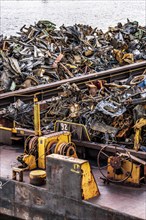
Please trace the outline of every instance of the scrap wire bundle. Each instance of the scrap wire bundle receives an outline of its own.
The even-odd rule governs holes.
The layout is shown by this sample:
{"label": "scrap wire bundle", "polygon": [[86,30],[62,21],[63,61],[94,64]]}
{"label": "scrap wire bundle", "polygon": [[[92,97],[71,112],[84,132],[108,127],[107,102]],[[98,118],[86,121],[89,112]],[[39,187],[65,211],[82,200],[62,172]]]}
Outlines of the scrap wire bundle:
{"label": "scrap wire bundle", "polygon": [[[102,143],[126,143],[133,148],[133,142],[136,150],[140,149],[146,150],[146,85],[146,75],[145,74],[138,76],[114,83],[108,83],[104,80],[96,80],[86,84],[86,89],[80,90],[76,84],[65,84],[61,86],[62,92],[58,94],[58,97],[51,99],[41,106],[41,112],[40,116],[41,120],[41,128],[43,132],[46,131],[53,130],[56,120],[62,120],[81,124],[85,125],[92,141],[96,141]],[[12,104],[8,107],[0,111],[1,117],[15,120],[20,126],[33,129],[33,104],[25,104],[19,100],[17,102]]]}
{"label": "scrap wire bundle", "polygon": [[76,76],[93,73],[123,65],[130,64],[139,61],[146,60],[146,27],[140,27],[137,21],[131,22],[128,20],[126,24],[122,25],[120,22],[114,29],[110,27],[108,31],[104,33],[102,30],[86,25],[76,24],[73,26],[66,27],[63,25],[57,30],[56,25],[48,21],[40,21],[36,24],[29,27],[23,26],[18,34],[20,36],[12,36],[9,38],[0,36],[0,92],[12,91],[18,89],[27,88],[41,84],[45,84],[59,80],[66,79]]}

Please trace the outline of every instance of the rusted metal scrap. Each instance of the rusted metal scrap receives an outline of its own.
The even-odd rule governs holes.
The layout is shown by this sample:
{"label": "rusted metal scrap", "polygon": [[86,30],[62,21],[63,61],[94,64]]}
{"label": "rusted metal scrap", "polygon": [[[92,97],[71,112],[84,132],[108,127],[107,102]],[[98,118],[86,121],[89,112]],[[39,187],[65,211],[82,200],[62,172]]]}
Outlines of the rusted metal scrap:
{"label": "rusted metal scrap", "polygon": [[146,27],[142,27],[136,22],[132,22],[128,20],[126,24],[122,25],[120,22],[116,27],[111,28],[106,32],[90,26],[80,24],[66,27],[63,25],[57,30],[56,25],[48,21],[40,21],[36,24],[29,27],[23,26],[17,36],[4,37],[0,35],[0,92],[12,91],[18,89],[27,88],[41,84],[45,84],[59,80],[66,79],[77,76],[91,73],[96,71],[97,72],[143,60],[146,60]]}
{"label": "rusted metal scrap", "polygon": [[[59,92],[58,96],[52,98],[46,101],[44,99],[41,105],[41,112],[40,116],[41,122],[41,127],[42,131],[53,130],[56,120],[60,120],[77,123],[85,125],[92,141],[96,141],[102,143],[121,143],[132,147],[136,138],[138,149],[145,149],[146,138],[145,133],[146,125],[142,126],[141,130],[138,134],[142,133],[144,136],[135,136],[135,128],[138,121],[146,118],[146,99],[144,98],[146,94],[146,87],[145,82],[146,76],[144,71],[142,76],[138,78],[141,80],[135,80],[135,77],[112,83],[108,83],[104,80],[94,80],[86,85],[85,89],[81,89],[75,84],[70,84],[68,83],[61,86],[62,92]],[[5,109],[0,110],[0,117],[12,120],[14,120],[19,126],[33,129],[33,103],[26,104],[19,100]],[[138,104],[134,103],[136,98]],[[135,81],[134,85],[131,81]]]}
{"label": "rusted metal scrap", "polygon": [[18,127],[21,127],[33,129],[34,128],[33,123],[33,103],[26,104],[19,99],[16,102],[11,104],[6,108],[0,110],[0,119],[4,119],[8,120],[9,118],[10,122],[14,121],[16,122]]}

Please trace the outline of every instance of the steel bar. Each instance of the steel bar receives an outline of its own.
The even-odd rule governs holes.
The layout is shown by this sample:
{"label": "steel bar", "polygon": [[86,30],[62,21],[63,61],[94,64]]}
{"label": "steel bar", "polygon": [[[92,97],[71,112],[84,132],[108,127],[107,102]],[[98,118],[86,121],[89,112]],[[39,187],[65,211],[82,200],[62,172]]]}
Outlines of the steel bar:
{"label": "steel bar", "polygon": [[40,100],[50,98],[53,96],[56,96],[59,91],[59,89],[55,89],[66,83],[76,83],[80,88],[84,88],[85,84],[85,82],[91,81],[97,79],[105,79],[109,82],[113,82],[116,80],[121,80],[130,77],[131,75],[135,76],[136,75],[142,74],[146,68],[146,61],[142,62],[141,62],[128,65],[104,71],[93,73],[89,75],[87,75],[76,77],[70,79],[64,80],[59,81],[43,85],[39,85],[34,87],[28,88],[6,93],[0,94],[0,108],[4,107],[11,103],[16,101],[19,98],[23,101],[27,102],[33,99],[33,94],[38,94],[39,101]]}
{"label": "steel bar", "polygon": [[[93,142],[81,141],[73,140],[73,141],[77,146],[82,147],[88,148],[96,150],[102,150],[100,149],[106,146],[108,147],[105,150],[105,151],[113,153],[114,151],[115,153],[115,146],[113,145],[101,144]],[[128,149],[126,148],[127,151],[131,153],[130,154],[141,159],[142,159],[146,160],[146,152],[138,151],[137,153],[136,151],[132,149]],[[117,146],[116,148],[119,152],[123,153],[125,152],[124,148],[120,147]]]}

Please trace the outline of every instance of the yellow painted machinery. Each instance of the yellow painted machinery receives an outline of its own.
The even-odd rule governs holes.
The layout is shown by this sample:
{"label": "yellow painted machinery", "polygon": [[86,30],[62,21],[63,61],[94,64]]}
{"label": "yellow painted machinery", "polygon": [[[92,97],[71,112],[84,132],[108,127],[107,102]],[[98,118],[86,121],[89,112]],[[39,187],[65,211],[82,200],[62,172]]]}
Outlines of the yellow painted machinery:
{"label": "yellow painted machinery", "polygon": [[[120,153],[115,146],[115,150],[114,154],[110,155],[108,154],[106,148],[108,147],[104,146],[100,151],[98,155],[98,166],[100,171],[104,178],[107,182],[122,183],[128,183],[134,185],[140,185],[141,182],[145,182],[146,184],[146,162],[132,155],[125,149],[125,151],[124,153]],[[105,166],[101,166],[101,163],[103,163],[103,160],[107,162]]]}
{"label": "yellow painted machinery", "polygon": [[[122,165],[120,157],[114,157],[112,156],[108,158],[107,176],[107,178],[113,181],[120,182],[124,182],[124,181],[128,183],[137,184],[139,185],[140,183],[140,171],[141,165],[136,164],[131,162],[132,161],[126,160],[126,159],[122,161]],[[117,163],[119,167],[115,167],[117,166]],[[116,162],[116,166],[115,164]]]}
{"label": "yellow painted machinery", "polygon": [[51,154],[53,153],[68,156],[72,157],[77,158],[76,149],[76,148],[75,144],[71,142],[71,133],[67,131],[63,131],[59,132],[53,132],[47,135],[39,136],[41,137],[29,135],[25,141],[24,154],[20,156],[17,158],[19,162],[21,162],[23,166],[28,168],[30,170],[37,168],[45,169],[46,167],[46,156]]}
{"label": "yellow painted machinery", "polygon": [[67,156],[69,156],[77,158],[76,150],[75,147],[74,143],[71,142],[71,133],[66,131],[61,131],[63,132],[57,132],[39,137],[38,140],[38,167],[44,169],[45,169],[46,165],[45,159],[46,155],[48,155],[52,153],[59,154]]}

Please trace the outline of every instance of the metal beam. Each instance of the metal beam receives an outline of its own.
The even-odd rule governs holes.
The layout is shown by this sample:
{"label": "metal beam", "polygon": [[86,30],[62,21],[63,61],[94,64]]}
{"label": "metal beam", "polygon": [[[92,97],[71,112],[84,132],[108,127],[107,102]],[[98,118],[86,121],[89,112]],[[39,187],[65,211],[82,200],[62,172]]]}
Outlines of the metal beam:
{"label": "metal beam", "polygon": [[[136,75],[144,73],[143,72],[146,68],[146,60],[142,62],[136,63],[115,68],[99,72],[95,72],[91,74],[79,76],[80,77],[75,77],[68,79],[58,81],[46,84],[36,86],[24,89],[22,89],[11,92],[4,93],[0,94],[0,107],[3,107],[15,101],[16,99],[21,98],[21,100],[28,101],[32,100],[35,93],[39,93],[42,98],[49,98],[58,93],[57,87],[61,86],[62,84],[69,83],[75,83],[80,86],[83,87],[85,82],[90,81],[97,79],[106,79],[112,82],[116,80],[120,80],[126,78],[127,78],[132,75]],[[50,90],[54,90],[53,89],[55,90],[50,92]]]}
{"label": "metal beam", "polygon": [[[102,150],[100,149],[106,146],[108,147],[104,149],[106,150],[105,151],[113,153],[114,151],[115,153],[115,146],[113,145],[101,144],[93,142],[82,141],[72,140],[76,145],[76,146],[88,148],[98,150]],[[146,160],[146,152],[138,151],[137,153],[135,150],[126,148],[127,151],[131,153],[130,154],[136,157]],[[121,146],[117,147],[116,145],[116,149],[120,152],[123,153],[125,152],[124,148],[120,147]]]}

